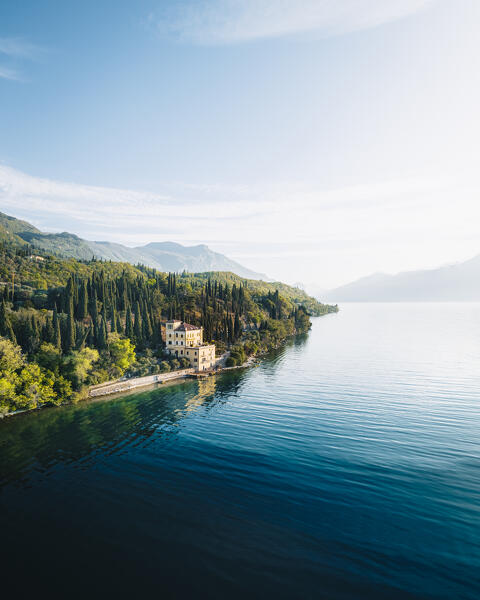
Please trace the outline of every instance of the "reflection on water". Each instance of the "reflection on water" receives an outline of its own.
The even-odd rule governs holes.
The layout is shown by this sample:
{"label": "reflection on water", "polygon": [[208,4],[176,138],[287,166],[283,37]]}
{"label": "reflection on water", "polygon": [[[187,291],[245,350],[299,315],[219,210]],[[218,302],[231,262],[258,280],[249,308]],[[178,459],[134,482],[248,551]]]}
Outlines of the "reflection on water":
{"label": "reflection on water", "polygon": [[1,569],[36,595],[55,586],[67,597],[73,589],[87,596],[159,596],[171,598],[390,598],[480,599],[480,402],[479,337],[480,305],[408,305],[346,305],[340,313],[317,319],[310,335],[298,337],[263,360],[257,368],[233,370],[211,378],[158,387],[122,397],[39,411],[0,422],[0,528],[5,555]]}
{"label": "reflection on water", "polygon": [[[54,407],[35,412],[23,414],[0,421],[0,486],[17,479],[21,480],[32,470],[44,473],[58,463],[74,463],[81,460],[84,465],[90,456],[104,449],[110,455],[127,451],[129,444],[134,442],[136,447],[147,446],[154,437],[176,435],[182,420],[201,407],[208,411],[240,393],[247,371],[240,369],[230,371],[222,375],[160,386],[153,390],[112,398],[97,399],[70,406]],[[289,340],[285,346],[264,357],[261,367],[273,373],[280,363],[286,348],[300,345],[305,342],[305,336],[299,336],[299,340]]]}
{"label": "reflection on water", "polygon": [[199,379],[197,385],[198,389],[196,394],[187,400],[185,407],[184,412],[190,412],[195,410],[206,402],[214,399],[216,387],[216,381],[215,377],[210,377],[205,379]]}
{"label": "reflection on water", "polygon": [[136,447],[147,445],[153,437],[175,435],[181,420],[201,406],[221,402],[232,382],[234,393],[240,388],[243,375],[239,373],[219,387],[219,397],[215,399],[216,377],[161,387],[154,390],[118,398],[89,401],[74,406],[58,407],[21,415],[0,422],[0,486],[13,480],[23,478],[32,470],[44,473],[58,462],[71,463],[88,460],[88,456],[102,450],[111,455],[127,451],[129,443],[134,443]]}

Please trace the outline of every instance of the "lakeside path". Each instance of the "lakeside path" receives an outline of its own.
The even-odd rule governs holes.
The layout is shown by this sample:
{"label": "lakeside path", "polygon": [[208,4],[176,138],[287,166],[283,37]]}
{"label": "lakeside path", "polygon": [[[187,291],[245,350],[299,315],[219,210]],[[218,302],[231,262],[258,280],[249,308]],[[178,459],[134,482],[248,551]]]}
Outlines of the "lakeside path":
{"label": "lakeside path", "polygon": [[[215,370],[199,372],[192,368],[185,369],[167,373],[151,375],[137,378],[123,379],[102,383],[89,388],[86,400],[93,400],[108,397],[112,399],[133,393],[140,389],[162,385],[178,384],[187,379],[194,378],[210,377],[221,373],[225,371],[252,367],[257,362],[258,358],[252,356],[248,358],[246,362],[241,365],[229,367],[224,366],[230,352],[227,352],[217,359]],[[4,415],[5,418],[27,413],[47,407],[42,406],[32,409],[15,411]]]}
{"label": "lakeside path", "polygon": [[118,380],[111,382],[107,382],[93,386],[89,389],[88,398],[92,398],[106,396],[122,394],[141,387],[145,387],[189,378],[200,377],[208,377],[228,370],[252,367],[255,363],[255,357],[249,357],[246,362],[241,365],[229,367],[224,366],[229,353],[226,353],[217,359],[215,369],[209,371],[199,372],[192,368],[162,374],[158,374],[137,378]]}

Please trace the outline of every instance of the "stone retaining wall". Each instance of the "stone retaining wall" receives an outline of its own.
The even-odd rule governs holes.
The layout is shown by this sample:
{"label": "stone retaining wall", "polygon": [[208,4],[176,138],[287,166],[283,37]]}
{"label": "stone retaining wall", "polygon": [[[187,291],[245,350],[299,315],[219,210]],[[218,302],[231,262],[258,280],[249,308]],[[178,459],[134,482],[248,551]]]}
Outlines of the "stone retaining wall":
{"label": "stone retaining wall", "polygon": [[150,385],[180,378],[185,378],[190,374],[195,372],[194,368],[190,368],[172,372],[147,376],[138,378],[119,380],[111,382],[107,382],[91,387],[88,394],[89,397],[95,397],[127,391],[136,388]]}

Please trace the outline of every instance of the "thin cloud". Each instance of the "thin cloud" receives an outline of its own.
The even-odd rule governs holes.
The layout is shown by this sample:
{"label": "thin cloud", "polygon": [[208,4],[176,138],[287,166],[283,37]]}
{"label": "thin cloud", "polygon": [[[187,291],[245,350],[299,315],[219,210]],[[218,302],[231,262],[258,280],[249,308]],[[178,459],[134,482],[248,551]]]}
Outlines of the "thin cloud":
{"label": "thin cloud", "polygon": [[35,58],[43,49],[33,44],[22,38],[0,37],[0,53],[13,57],[26,58]]}
{"label": "thin cloud", "polygon": [[173,241],[185,244],[205,243],[215,250],[234,257],[245,256],[245,266],[280,279],[295,281],[321,275],[322,286],[332,287],[372,271],[393,271],[430,266],[475,255],[480,247],[477,224],[480,218],[478,182],[443,178],[429,179],[394,180],[334,189],[323,189],[312,183],[239,186],[167,184],[158,193],[78,184],[33,177],[7,166],[0,165],[0,210],[31,222],[43,231],[69,231],[87,239],[112,241],[134,246],[154,241]]}
{"label": "thin cloud", "polygon": [[155,24],[162,35],[170,36],[183,41],[201,44],[231,44],[263,39],[304,34],[314,34],[323,37],[371,28],[406,17],[424,9],[437,0],[240,0],[191,0],[174,9],[168,9],[161,15],[149,15],[148,22]]}
{"label": "thin cloud", "polygon": [[[27,60],[32,61],[41,59],[46,52],[45,48],[39,46],[19,37],[0,37],[0,56],[6,61],[12,63],[16,68],[19,63]],[[15,81],[25,81],[25,79],[20,73],[18,69],[3,65],[0,65],[0,78]]]}
{"label": "thin cloud", "polygon": [[7,67],[1,66],[0,64],[0,78],[6,79],[8,80],[21,81],[22,79],[16,71]]}

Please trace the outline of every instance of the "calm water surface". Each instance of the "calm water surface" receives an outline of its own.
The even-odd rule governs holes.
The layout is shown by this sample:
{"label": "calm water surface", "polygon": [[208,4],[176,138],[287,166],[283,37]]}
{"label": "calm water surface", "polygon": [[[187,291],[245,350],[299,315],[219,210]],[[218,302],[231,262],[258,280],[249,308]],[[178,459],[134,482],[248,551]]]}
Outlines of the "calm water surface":
{"label": "calm water surface", "polygon": [[0,422],[0,514],[3,582],[15,577],[17,587],[39,593],[44,588],[67,597],[75,592],[104,597],[128,595],[170,598],[480,598],[480,304],[345,304],[339,314],[315,319],[311,334],[297,339],[252,370],[231,372],[205,381],[184,383],[111,400],[41,411]]}

